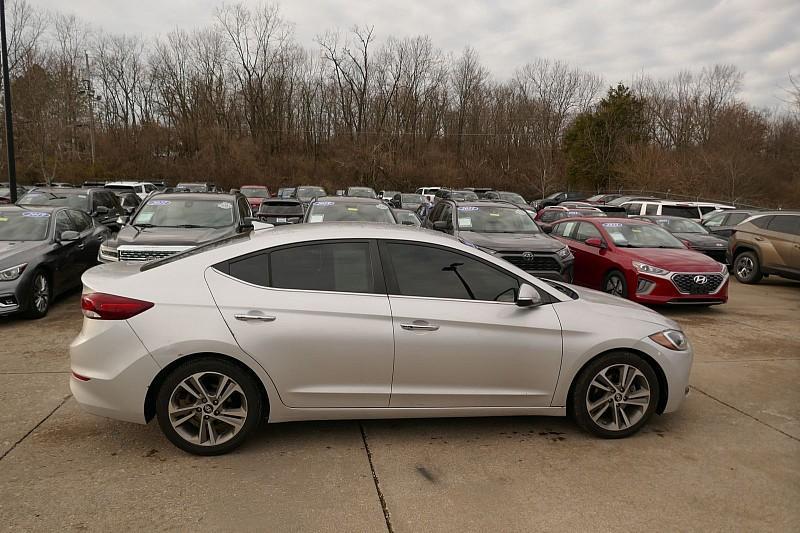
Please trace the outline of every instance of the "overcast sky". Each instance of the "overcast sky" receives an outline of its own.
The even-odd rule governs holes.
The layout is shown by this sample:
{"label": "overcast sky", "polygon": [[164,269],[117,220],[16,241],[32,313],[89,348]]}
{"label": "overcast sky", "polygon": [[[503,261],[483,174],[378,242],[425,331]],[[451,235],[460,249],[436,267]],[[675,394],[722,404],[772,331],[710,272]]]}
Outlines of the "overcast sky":
{"label": "overcast sky", "polygon": [[[457,53],[469,44],[479,52],[482,62],[500,79],[508,78],[516,67],[538,57],[558,58],[602,75],[607,83],[628,82],[642,72],[661,78],[683,69],[696,69],[717,63],[733,63],[745,72],[742,98],[756,105],[772,108],[782,106],[789,73],[800,76],[800,0],[366,0],[286,0],[280,3],[283,16],[294,24],[295,38],[306,47],[313,47],[315,36],[333,28],[347,29],[356,24],[374,25],[376,37],[430,35],[437,46]],[[73,13],[107,31],[153,36],[178,27],[188,29],[209,24],[219,0],[28,0],[37,7]],[[260,0],[245,0],[256,5]]]}

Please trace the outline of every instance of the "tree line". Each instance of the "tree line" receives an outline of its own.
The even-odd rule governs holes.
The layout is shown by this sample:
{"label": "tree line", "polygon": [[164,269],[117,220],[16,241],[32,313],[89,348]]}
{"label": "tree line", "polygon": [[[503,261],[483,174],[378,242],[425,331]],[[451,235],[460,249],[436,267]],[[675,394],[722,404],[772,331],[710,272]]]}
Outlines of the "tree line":
{"label": "tree line", "polygon": [[537,196],[557,190],[656,190],[724,200],[769,205],[800,205],[800,87],[787,77],[787,102],[780,113],[759,109],[739,98],[743,73],[733,65],[715,65],[662,79],[640,76],[631,85],[607,84],[600,75],[555,59],[533,58],[506,80],[496,79],[472,47],[455,54],[439,49],[430,36],[379,38],[373,26],[323,32],[307,47],[293,37],[292,26],[274,5],[224,4],[207,27],[186,31],[179,29],[153,39],[105,32],[70,14],[42,12],[25,0],[9,3],[9,54],[19,172],[22,182],[110,179],[212,181],[226,187],[255,182],[270,185],[320,184],[331,190],[354,184],[407,191],[421,185],[486,186]]}

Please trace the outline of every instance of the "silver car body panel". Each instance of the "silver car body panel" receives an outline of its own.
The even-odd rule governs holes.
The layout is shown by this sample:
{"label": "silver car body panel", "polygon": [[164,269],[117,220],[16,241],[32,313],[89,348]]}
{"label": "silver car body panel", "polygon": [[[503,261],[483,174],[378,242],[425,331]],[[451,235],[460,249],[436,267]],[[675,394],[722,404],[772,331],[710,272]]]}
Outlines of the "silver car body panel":
{"label": "silver car body panel", "polygon": [[[229,357],[251,369],[264,385],[270,405],[270,422],[315,419],[514,415],[563,415],[571,383],[582,367],[594,357],[609,350],[638,350],[657,362],[670,386],[666,412],[677,408],[685,396],[692,352],[672,352],[652,342],[647,336],[665,329],[679,329],[676,323],[640,305],[595,291],[569,286],[581,296],[577,301],[512,265],[440,233],[400,226],[347,223],[283,226],[270,231],[252,232],[249,238],[142,271],[139,263],[112,263],[98,266],[84,273],[85,291],[104,292],[153,302],[155,306],[125,322],[84,319],[84,328],[70,347],[73,370],[91,380],[72,379],[71,386],[77,401],[92,413],[143,423],[146,391],[161,370],[189,356],[211,353]],[[284,244],[342,238],[403,240],[435,244],[471,254],[510,272],[550,295],[554,303],[527,309],[504,303],[263,288],[246,283],[210,268],[223,260]],[[438,324],[437,331],[415,331],[402,328],[410,320]],[[234,315],[260,314],[275,320],[237,320]]]}

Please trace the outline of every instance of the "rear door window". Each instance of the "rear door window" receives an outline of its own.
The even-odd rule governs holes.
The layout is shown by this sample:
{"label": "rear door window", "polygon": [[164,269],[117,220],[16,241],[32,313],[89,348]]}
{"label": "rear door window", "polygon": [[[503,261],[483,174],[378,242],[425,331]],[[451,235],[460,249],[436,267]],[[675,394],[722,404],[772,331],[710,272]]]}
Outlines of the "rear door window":
{"label": "rear door window", "polygon": [[725,220],[724,225],[728,226],[732,226],[737,225],[750,216],[749,214],[745,213],[735,213],[727,216]]}
{"label": "rear door window", "polygon": [[790,215],[775,215],[769,223],[766,229],[777,232],[782,233],[796,235],[800,235],[800,216]]}
{"label": "rear door window", "polygon": [[626,211],[629,215],[637,215],[641,214],[641,208],[642,204],[640,203],[631,203],[624,206]]}
{"label": "rear door window", "polygon": [[299,245],[271,251],[269,260],[270,272],[269,286],[276,288],[316,291],[328,291],[362,293],[375,293],[373,270],[369,242],[343,242]]}
{"label": "rear door window", "polygon": [[645,207],[645,215],[657,215],[658,208],[658,204],[654,204],[650,203],[652,204],[646,204]]}
{"label": "rear door window", "polygon": [[581,222],[578,226],[574,239],[581,242],[585,242],[591,238],[602,238],[602,237],[599,231],[593,224],[586,222]]}
{"label": "rear door window", "polygon": [[675,216],[679,217],[696,219],[700,218],[698,208],[691,206],[680,206],[662,205],[661,215],[666,216]]}

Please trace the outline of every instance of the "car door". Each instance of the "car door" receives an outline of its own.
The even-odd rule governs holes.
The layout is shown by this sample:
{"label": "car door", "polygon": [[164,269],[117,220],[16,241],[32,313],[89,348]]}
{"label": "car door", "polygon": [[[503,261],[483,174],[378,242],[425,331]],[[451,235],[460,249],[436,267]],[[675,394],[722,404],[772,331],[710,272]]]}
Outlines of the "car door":
{"label": "car door", "polygon": [[394,408],[419,407],[486,407],[549,406],[560,369],[562,350],[560,322],[550,304],[534,308],[520,308],[514,303],[520,279],[495,265],[484,262],[467,253],[439,246],[401,241],[382,241],[381,255],[386,272],[393,318],[395,357],[390,406]]}
{"label": "car door", "polygon": [[392,319],[375,244],[365,240],[345,241],[328,241],[290,245],[229,261],[207,270],[206,280],[223,317],[241,348],[259,362],[271,376],[284,403],[291,407],[325,408],[388,407],[394,355]]}
{"label": "car door", "polygon": [[[757,241],[769,240],[770,246],[761,245],[763,266],[769,268],[776,268],[800,274],[800,224],[800,215],[786,214],[777,214],[767,224],[763,237],[759,236],[753,237]],[[774,254],[768,253],[770,248],[774,249]]]}
{"label": "car door", "polygon": [[79,247],[82,246],[80,255],[81,263],[81,272],[97,264],[97,260],[100,243],[104,241],[107,236],[107,229],[103,226],[96,226],[92,218],[87,214],[83,212],[75,210],[69,210],[68,213],[80,235],[80,242]]}
{"label": "car door", "polygon": [[56,259],[54,263],[54,287],[57,292],[77,284],[83,272],[83,254],[84,246],[80,240],[68,241],[61,241],[60,236],[66,231],[78,231],[76,225],[68,215],[66,210],[60,210],[55,213],[55,224],[54,237],[57,247],[54,252]]}

